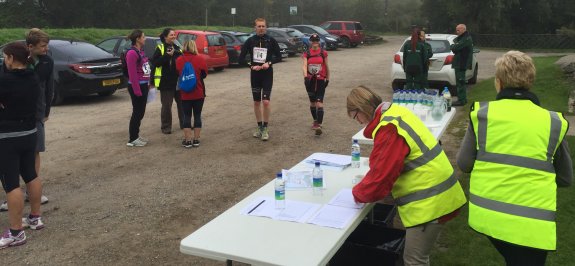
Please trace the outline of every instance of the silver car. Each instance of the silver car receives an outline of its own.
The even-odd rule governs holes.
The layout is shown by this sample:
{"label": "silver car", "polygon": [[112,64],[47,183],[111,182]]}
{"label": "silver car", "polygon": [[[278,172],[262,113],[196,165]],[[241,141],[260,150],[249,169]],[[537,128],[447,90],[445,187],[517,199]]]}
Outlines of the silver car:
{"label": "silver car", "polygon": [[[433,56],[430,60],[428,79],[430,86],[448,86],[452,95],[456,95],[456,83],[455,72],[451,65],[454,55],[450,49],[450,45],[453,44],[457,35],[445,34],[426,34],[426,42],[430,44],[433,52]],[[391,70],[392,88],[402,88],[405,84],[406,79],[404,70],[402,65],[403,53],[403,48],[404,44],[410,41],[412,37],[408,37],[394,56],[394,61],[392,64]],[[477,60],[475,54],[479,52],[479,50],[475,48],[472,61],[472,69],[466,71],[466,79],[469,84],[475,84],[477,80],[478,68]]]}

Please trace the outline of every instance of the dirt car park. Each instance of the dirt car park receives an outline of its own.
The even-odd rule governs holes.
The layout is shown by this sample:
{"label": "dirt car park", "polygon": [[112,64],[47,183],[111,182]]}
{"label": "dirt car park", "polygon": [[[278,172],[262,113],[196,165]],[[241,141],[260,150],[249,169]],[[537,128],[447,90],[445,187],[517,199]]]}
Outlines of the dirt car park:
{"label": "dirt car park", "polygon": [[[166,136],[160,132],[160,104],[158,100],[148,105],[146,114],[141,127],[141,135],[151,140],[146,147],[126,147],[131,108],[129,95],[124,88],[111,97],[103,98],[95,96],[72,98],[60,106],[54,106],[46,126],[47,152],[42,154],[42,174],[45,194],[51,201],[43,207],[43,218],[47,228],[39,231],[27,231],[28,243],[20,247],[10,248],[0,252],[4,265],[107,265],[222,265],[223,263],[179,253],[179,241],[272,179],[278,170],[287,169],[314,152],[350,153],[351,136],[360,129],[360,125],[348,118],[345,109],[345,99],[350,89],[358,85],[364,85],[374,89],[388,100],[391,95],[390,68],[394,54],[406,36],[386,37],[385,43],[329,52],[331,78],[325,99],[324,135],[316,138],[310,128],[312,123],[301,71],[301,58],[292,56],[285,61],[274,65],[275,78],[271,98],[272,114],[270,124],[270,140],[266,142],[253,138],[251,134],[256,125],[253,113],[248,68],[232,67],[220,72],[211,72],[206,80],[207,94],[203,114],[202,142],[200,148],[184,149],[180,144],[182,135],[177,128],[177,118],[174,116],[174,133]],[[480,80],[494,75],[493,61],[504,51],[491,51],[483,49],[478,55]],[[451,141],[454,128],[447,131],[442,140],[450,158],[454,159],[458,143]],[[7,212],[0,214],[0,225],[8,225]],[[361,156],[367,156],[371,150],[364,145]],[[462,108],[457,115],[467,115]],[[0,200],[5,200],[5,194],[1,193]]]}

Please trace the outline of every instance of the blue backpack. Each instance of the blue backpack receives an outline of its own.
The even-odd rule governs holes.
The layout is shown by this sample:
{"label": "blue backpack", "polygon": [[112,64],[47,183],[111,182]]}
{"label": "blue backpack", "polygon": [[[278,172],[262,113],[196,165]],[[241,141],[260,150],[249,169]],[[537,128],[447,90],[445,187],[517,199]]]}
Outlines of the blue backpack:
{"label": "blue backpack", "polygon": [[185,64],[182,73],[178,79],[179,88],[183,91],[188,93],[193,91],[196,87],[197,80],[194,67],[193,66],[190,62],[185,62]]}

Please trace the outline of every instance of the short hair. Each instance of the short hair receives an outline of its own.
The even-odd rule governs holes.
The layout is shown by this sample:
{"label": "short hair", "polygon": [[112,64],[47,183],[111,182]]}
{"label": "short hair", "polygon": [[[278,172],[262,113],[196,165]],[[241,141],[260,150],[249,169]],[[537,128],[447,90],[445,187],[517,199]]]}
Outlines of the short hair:
{"label": "short hair", "polygon": [[370,89],[362,85],[351,90],[351,91],[347,97],[347,110],[348,116],[352,117],[352,112],[358,111],[368,116],[370,119],[373,118],[374,112],[378,106],[382,103],[382,98]]}
{"label": "short hair", "polygon": [[188,41],[184,43],[184,47],[183,48],[185,52],[189,52],[195,55],[199,54],[198,53],[197,46],[196,47],[196,42],[193,40],[188,40]]}
{"label": "short hair", "polygon": [[18,42],[12,42],[8,44],[7,44],[3,50],[4,54],[12,56],[14,61],[16,61],[22,64],[28,64],[29,62],[29,52],[28,48],[24,43]]}
{"label": "short hair", "polygon": [[37,28],[31,28],[26,34],[26,45],[34,45],[34,46],[40,43],[41,42],[49,43],[50,39],[48,34],[47,34],[43,31]]}
{"label": "short hair", "polygon": [[464,24],[459,24],[455,27],[462,27],[463,30],[466,31],[466,25]]}
{"label": "short hair", "polygon": [[267,24],[265,19],[260,17],[261,18],[256,18],[254,22],[254,25],[258,23],[259,22],[263,22]]}
{"label": "short hair", "polygon": [[521,88],[530,89],[535,79],[536,70],[531,57],[524,53],[519,51],[509,51],[502,56],[496,59],[495,64],[496,70],[495,77],[499,79],[504,87]]}
{"label": "short hair", "polygon": [[132,45],[135,45],[137,40],[137,39],[141,37],[143,33],[143,31],[139,29],[134,29],[127,37],[131,42]]}

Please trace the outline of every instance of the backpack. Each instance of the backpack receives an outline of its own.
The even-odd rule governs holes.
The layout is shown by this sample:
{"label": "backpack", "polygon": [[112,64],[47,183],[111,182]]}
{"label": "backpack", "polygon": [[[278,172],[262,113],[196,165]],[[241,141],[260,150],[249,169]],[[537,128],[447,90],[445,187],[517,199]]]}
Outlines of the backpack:
{"label": "backpack", "polygon": [[[320,47],[320,51],[319,56],[321,56],[323,61],[325,61],[324,52],[324,51],[323,47]],[[310,57],[313,57],[310,52],[311,48],[309,48],[308,50],[307,48],[306,54],[306,58],[309,60]],[[314,55],[317,56],[319,55]]]}
{"label": "backpack", "polygon": [[124,77],[129,78],[127,65],[126,56],[128,52],[128,51],[133,50],[138,54],[138,59],[137,64],[140,64],[141,62],[141,56],[140,52],[132,47],[128,48],[128,49],[121,53],[120,58],[122,66],[122,70],[123,74]]}
{"label": "backpack", "polygon": [[181,90],[187,93],[192,92],[196,87],[197,80],[194,67],[193,66],[190,62],[185,62],[184,67],[181,74],[178,79],[178,85]]}

